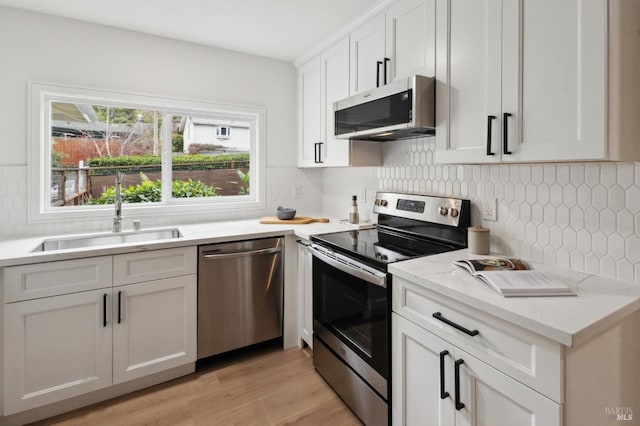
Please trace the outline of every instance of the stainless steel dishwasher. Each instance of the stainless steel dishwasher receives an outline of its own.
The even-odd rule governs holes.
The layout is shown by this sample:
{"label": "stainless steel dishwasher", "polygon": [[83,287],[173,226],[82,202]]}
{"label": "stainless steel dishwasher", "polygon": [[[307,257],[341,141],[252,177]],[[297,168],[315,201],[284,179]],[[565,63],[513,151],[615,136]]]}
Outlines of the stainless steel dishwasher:
{"label": "stainless steel dishwasher", "polygon": [[198,287],[198,359],[203,358],[282,336],[283,300],[283,238],[279,237],[199,246]]}

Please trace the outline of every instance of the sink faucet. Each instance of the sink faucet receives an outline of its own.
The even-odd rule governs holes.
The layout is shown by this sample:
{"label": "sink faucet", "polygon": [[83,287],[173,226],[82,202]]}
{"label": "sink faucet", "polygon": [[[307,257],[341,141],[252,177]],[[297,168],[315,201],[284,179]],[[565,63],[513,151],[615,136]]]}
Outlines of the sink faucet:
{"label": "sink faucet", "polygon": [[113,220],[113,233],[121,232],[122,213],[121,186],[121,176],[120,172],[116,172],[115,191],[115,216]]}

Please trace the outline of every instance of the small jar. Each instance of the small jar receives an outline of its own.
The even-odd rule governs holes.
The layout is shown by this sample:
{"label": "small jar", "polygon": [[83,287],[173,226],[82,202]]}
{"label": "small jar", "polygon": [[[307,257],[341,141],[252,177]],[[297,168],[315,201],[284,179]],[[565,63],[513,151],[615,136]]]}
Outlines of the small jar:
{"label": "small jar", "polygon": [[489,229],[478,226],[468,228],[468,245],[469,253],[481,255],[488,255],[490,252],[490,233]]}

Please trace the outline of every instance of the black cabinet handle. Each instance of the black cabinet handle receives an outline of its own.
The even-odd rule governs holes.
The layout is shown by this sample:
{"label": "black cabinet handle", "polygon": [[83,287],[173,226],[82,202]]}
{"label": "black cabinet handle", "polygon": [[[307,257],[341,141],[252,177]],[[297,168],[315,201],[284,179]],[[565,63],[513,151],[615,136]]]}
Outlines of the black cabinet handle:
{"label": "black cabinet handle", "polygon": [[442,322],[455,328],[460,331],[461,331],[470,336],[475,336],[479,334],[479,330],[470,330],[455,323],[443,317],[441,313],[439,312],[435,312],[437,313],[432,314],[433,317]]}
{"label": "black cabinet handle", "polygon": [[455,378],[455,407],[458,411],[465,407],[465,404],[460,401],[460,365],[464,363],[464,360],[460,359],[455,361],[454,380]]}
{"label": "black cabinet handle", "polygon": [[510,113],[503,113],[503,154],[507,155],[511,155],[513,153],[509,150],[508,143],[508,118],[512,116],[512,114]]}
{"label": "black cabinet handle", "polygon": [[121,301],[122,291],[119,291],[118,294],[118,306],[117,321],[119,325],[121,322]]}
{"label": "black cabinet handle", "polygon": [[314,144],[314,163],[318,164],[324,162],[320,159],[322,158],[321,153],[321,146],[323,143],[321,142],[319,142]]}
{"label": "black cabinet handle", "polygon": [[387,70],[388,66],[387,65],[389,61],[390,63],[390,58],[386,58],[385,56],[384,61],[384,82],[385,86],[388,82],[387,81]]}
{"label": "black cabinet handle", "polygon": [[103,327],[107,327],[107,294],[103,294]]}
{"label": "black cabinet handle", "polygon": [[381,61],[376,61],[376,68],[377,66],[376,75],[376,87],[380,87],[380,66],[384,63]]}
{"label": "black cabinet handle", "polygon": [[488,115],[487,132],[486,151],[486,155],[491,156],[496,155],[491,151],[492,129],[492,121],[497,117],[493,115]]}
{"label": "black cabinet handle", "polygon": [[443,399],[447,398],[450,394],[449,393],[445,391],[445,359],[444,359],[449,353],[448,349],[443,351],[439,354],[440,357],[440,398]]}

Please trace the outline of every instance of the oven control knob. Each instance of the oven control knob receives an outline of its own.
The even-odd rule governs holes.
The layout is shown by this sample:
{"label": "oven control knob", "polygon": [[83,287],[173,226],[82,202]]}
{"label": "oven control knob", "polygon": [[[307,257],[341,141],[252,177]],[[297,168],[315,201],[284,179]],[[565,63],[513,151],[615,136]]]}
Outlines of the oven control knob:
{"label": "oven control knob", "polygon": [[438,213],[443,216],[446,216],[449,212],[448,208],[445,206],[440,206],[438,210]]}
{"label": "oven control knob", "polygon": [[380,201],[380,205],[384,207],[386,207],[388,205],[388,201],[383,199],[383,200]]}
{"label": "oven control knob", "polygon": [[454,208],[451,208],[449,213],[451,217],[456,217],[460,214],[459,213],[458,209]]}

